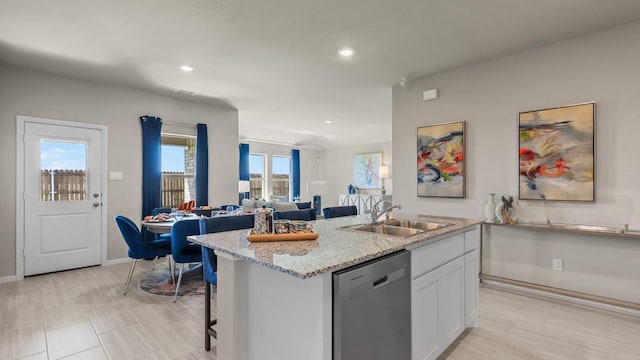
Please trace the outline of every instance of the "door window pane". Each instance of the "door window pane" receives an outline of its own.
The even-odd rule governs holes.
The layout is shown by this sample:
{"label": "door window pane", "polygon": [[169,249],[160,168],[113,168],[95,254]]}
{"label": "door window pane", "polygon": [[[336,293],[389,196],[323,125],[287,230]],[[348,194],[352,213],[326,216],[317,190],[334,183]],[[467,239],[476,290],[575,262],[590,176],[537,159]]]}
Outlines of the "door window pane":
{"label": "door window pane", "polygon": [[69,141],[58,139],[48,139],[44,138],[40,140],[40,163],[41,167],[40,190],[40,197],[41,201],[74,201],[85,200],[87,197],[87,176],[86,172],[87,154],[87,143],[84,141]]}

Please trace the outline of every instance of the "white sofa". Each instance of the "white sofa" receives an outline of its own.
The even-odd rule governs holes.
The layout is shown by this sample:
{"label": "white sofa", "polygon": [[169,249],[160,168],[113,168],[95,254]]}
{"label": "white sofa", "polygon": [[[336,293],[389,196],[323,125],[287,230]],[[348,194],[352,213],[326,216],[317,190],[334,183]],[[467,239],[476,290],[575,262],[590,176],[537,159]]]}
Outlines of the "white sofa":
{"label": "white sofa", "polygon": [[272,208],[276,211],[283,211],[298,210],[298,206],[295,202],[275,201],[256,200],[248,199],[243,199],[241,204],[244,209],[255,209],[264,207]]}

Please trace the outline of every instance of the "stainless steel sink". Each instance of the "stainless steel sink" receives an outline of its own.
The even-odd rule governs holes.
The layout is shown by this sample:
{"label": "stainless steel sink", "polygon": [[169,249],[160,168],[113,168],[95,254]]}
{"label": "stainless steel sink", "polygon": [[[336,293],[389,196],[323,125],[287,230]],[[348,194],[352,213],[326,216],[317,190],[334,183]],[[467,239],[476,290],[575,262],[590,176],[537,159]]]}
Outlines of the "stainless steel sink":
{"label": "stainless steel sink", "polygon": [[453,225],[449,223],[426,222],[410,220],[396,219],[383,220],[382,224],[387,225],[396,226],[405,228],[418,229],[425,231],[431,231]]}
{"label": "stainless steel sink", "polygon": [[448,223],[424,222],[411,220],[391,219],[382,221],[370,224],[358,225],[353,225],[342,227],[343,229],[376,233],[394,236],[404,237],[404,238],[430,231],[453,225]]}
{"label": "stainless steel sink", "polygon": [[405,227],[394,226],[378,223],[373,224],[350,226],[344,228],[360,231],[383,234],[387,235],[403,237],[407,237],[415,235],[424,232],[424,230],[420,229],[411,228]]}

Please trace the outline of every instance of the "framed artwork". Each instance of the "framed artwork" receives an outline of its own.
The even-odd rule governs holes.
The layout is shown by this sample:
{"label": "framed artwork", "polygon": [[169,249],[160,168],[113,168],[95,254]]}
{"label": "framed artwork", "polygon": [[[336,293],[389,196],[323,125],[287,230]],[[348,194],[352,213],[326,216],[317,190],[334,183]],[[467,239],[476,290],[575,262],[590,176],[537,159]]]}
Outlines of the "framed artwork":
{"label": "framed artwork", "polygon": [[422,197],[442,197],[465,198],[465,166],[464,157],[465,147],[464,143],[465,121],[454,122],[421,127],[417,128],[417,196]]}
{"label": "framed artwork", "polygon": [[358,188],[365,189],[371,189],[382,188],[382,182],[379,173],[379,166],[382,165],[382,152],[374,152],[372,153],[355,154],[353,158],[353,185]]}
{"label": "framed artwork", "polygon": [[586,103],[519,113],[519,198],[523,200],[543,200],[595,202],[595,168],[594,159],[595,143],[594,139],[595,119],[595,102]]}

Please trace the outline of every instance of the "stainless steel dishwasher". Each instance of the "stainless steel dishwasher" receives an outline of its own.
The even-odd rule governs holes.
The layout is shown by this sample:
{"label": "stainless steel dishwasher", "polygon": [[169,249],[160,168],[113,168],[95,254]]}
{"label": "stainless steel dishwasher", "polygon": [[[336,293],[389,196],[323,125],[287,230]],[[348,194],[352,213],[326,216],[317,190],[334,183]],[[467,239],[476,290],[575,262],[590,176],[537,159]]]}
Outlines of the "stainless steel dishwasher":
{"label": "stainless steel dishwasher", "polygon": [[333,360],[358,360],[367,359],[402,360],[411,358],[411,318],[410,289],[410,252],[403,250],[333,273]]}

